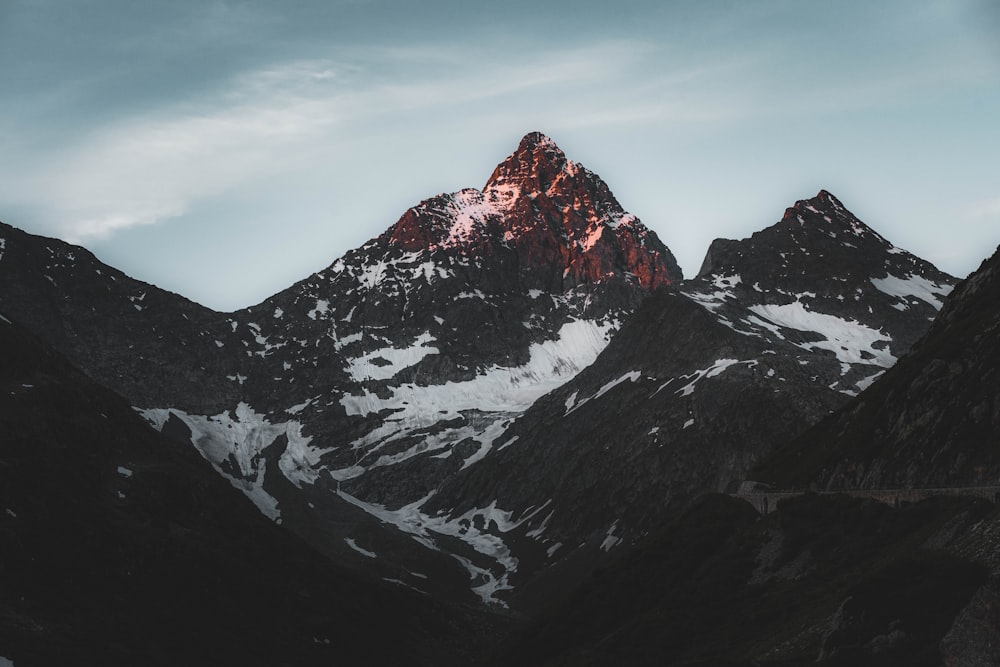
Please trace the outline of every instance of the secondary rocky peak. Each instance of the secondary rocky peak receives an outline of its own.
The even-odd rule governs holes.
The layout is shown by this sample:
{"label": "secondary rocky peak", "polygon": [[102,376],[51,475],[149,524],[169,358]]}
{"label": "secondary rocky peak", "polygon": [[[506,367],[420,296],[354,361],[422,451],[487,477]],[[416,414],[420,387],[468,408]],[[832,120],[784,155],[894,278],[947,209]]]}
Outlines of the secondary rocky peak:
{"label": "secondary rocky peak", "polygon": [[794,206],[787,208],[781,222],[801,227],[815,227],[827,234],[837,234],[844,232],[853,236],[868,236],[883,241],[885,240],[848,210],[844,206],[833,194],[824,189],[813,198],[797,201]]}

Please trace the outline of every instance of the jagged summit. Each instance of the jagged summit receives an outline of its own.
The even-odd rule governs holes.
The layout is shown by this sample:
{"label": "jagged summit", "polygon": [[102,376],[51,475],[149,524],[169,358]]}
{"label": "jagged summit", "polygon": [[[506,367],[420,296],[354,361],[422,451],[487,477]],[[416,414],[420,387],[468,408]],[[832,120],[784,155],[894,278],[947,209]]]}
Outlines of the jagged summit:
{"label": "jagged summit", "polygon": [[786,265],[792,261],[811,264],[817,261],[841,265],[867,261],[884,264],[886,253],[896,256],[894,261],[901,261],[912,256],[894,245],[858,218],[835,196],[825,189],[812,198],[799,200],[786,209],[780,221],[741,241],[717,239],[712,242],[698,274],[698,278],[730,270],[748,252],[761,258],[769,256],[772,267]]}
{"label": "jagged summit", "polygon": [[383,237],[388,244],[413,253],[445,250],[473,256],[494,255],[515,249],[520,266],[528,273],[535,274],[544,289],[559,291],[584,283],[597,283],[615,276],[637,281],[645,289],[681,280],[681,271],[670,251],[635,216],[624,211],[602,178],[569,159],[550,137],[534,131],[521,140],[517,149],[498,165],[482,190],[472,188],[432,197],[409,209]]}
{"label": "jagged summit", "polygon": [[778,222],[741,241],[718,239],[712,242],[698,277],[685,285],[687,293],[743,333],[793,339],[809,332],[799,345],[830,350],[840,363],[874,367],[855,372],[843,370],[841,376],[831,375],[837,389],[856,393],[877,369],[890,367],[913,343],[941,307],[943,298],[950,292],[956,280],[925,261],[893,245],[858,218],[828,191],[822,190],[814,198],[797,201]]}
{"label": "jagged summit", "polygon": [[791,207],[787,208],[781,222],[787,225],[810,228],[809,232],[815,230],[834,237],[845,235],[846,240],[852,237],[863,237],[880,245],[891,247],[890,243],[859,219],[841,203],[839,199],[825,189],[821,189],[815,197],[798,201]]}
{"label": "jagged summit", "polygon": [[579,165],[568,160],[565,154],[550,137],[539,132],[533,132],[524,136],[515,151],[496,167],[484,187],[484,192],[488,193],[491,199],[501,204],[507,203],[521,195],[536,195],[548,192],[560,174],[576,175],[580,169]]}

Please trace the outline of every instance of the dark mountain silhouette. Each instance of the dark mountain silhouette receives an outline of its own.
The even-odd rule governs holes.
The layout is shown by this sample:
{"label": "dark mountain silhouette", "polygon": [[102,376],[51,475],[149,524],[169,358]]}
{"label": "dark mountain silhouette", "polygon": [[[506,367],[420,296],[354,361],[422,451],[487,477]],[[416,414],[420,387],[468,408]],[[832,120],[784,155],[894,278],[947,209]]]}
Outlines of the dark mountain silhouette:
{"label": "dark mountain silhouette", "polygon": [[0,545],[0,654],[20,666],[78,664],[129,665],[249,665],[357,663],[380,664],[467,664],[468,653],[479,648],[477,611],[450,609],[415,592],[337,566],[263,516],[251,503],[233,490],[192,448],[176,444],[151,429],[122,398],[98,385],[6,316],[0,316],[0,345],[5,357],[0,369]]}
{"label": "dark mountain silhouette", "polygon": [[[207,618],[253,619],[222,622],[234,638],[266,637],[259,652],[236,650],[232,657],[254,665],[340,659],[378,663],[468,664],[515,619],[520,628],[495,655],[500,664],[934,664],[944,656],[964,664],[990,664],[993,629],[983,615],[999,598],[993,540],[1000,530],[991,502],[941,497],[897,508],[855,498],[810,495],[776,502],[777,511],[761,518],[737,491],[997,485],[995,392],[996,256],[948,296],[957,281],[883,238],[826,190],[787,209],[781,220],[746,239],[714,241],[697,276],[685,281],[668,248],[615,200],[606,183],[535,132],[495,169],[483,188],[433,196],[408,210],[381,235],[261,304],[229,314],[215,312],[108,268],[84,249],[0,226],[0,324],[11,363],[4,367],[3,501],[11,508],[2,525],[14,553],[4,564],[4,636],[18,665],[51,662],[60,649],[78,647],[112,662],[230,660]],[[190,630],[193,650],[160,647]],[[189,611],[198,590],[213,601]]]}

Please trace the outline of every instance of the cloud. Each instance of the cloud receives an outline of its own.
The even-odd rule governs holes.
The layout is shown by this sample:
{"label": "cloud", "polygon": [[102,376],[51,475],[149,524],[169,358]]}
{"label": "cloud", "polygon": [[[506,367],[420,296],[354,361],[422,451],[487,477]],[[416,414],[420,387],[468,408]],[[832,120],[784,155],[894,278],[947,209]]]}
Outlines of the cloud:
{"label": "cloud", "polygon": [[359,141],[402,144],[418,131],[482,133],[496,127],[575,131],[593,128],[652,128],[658,135],[689,132],[693,125],[713,127],[768,118],[840,112],[926,92],[950,82],[951,62],[917,72],[867,71],[863,77],[834,79],[814,76],[807,66],[779,72],[782,49],[724,53],[639,40],[611,40],[545,49],[510,41],[342,48],[315,58],[286,60],[235,73],[215,90],[111,120],[57,150],[36,151],[0,180],[0,194],[10,202],[43,209],[48,228],[73,241],[107,237],[125,228],[159,223],[188,213],[202,202],[257,185],[264,188],[273,176],[332,170],[331,163],[350,161]]}
{"label": "cloud", "polygon": [[[541,105],[551,119],[563,119],[566,127],[673,120],[703,120],[715,113],[721,118],[730,112],[655,100],[635,101],[635,93],[648,89],[648,80],[629,88],[629,70],[647,62],[654,47],[641,43],[610,42],[579,49],[565,49],[498,61],[484,51],[471,59],[467,49],[430,46],[367,51],[364,58],[316,59],[281,63],[234,76],[224,90],[213,96],[182,102],[102,127],[59,154],[43,158],[23,183],[29,195],[47,201],[61,237],[76,241],[106,237],[124,228],[157,223],[184,214],[196,203],[282,172],[316,168],[336,157],[338,146],[359,133],[377,134],[394,125],[385,119],[405,120],[416,114],[488,116],[500,108],[516,114]],[[666,72],[663,80],[673,87],[690,85],[691,75]],[[398,72],[400,63],[418,63],[405,80]],[[402,122],[400,132],[412,131]]]}

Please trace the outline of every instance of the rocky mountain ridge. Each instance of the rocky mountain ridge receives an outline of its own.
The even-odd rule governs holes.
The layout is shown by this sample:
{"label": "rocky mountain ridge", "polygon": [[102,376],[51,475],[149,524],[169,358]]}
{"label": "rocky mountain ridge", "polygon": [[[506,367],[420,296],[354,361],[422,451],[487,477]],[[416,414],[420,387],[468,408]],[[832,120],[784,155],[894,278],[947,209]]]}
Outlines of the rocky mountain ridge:
{"label": "rocky mountain ridge", "polygon": [[0,303],[99,380],[127,396],[159,430],[192,445],[264,512],[335,559],[419,589],[461,597],[461,590],[491,604],[505,604],[511,590],[562,563],[595,562],[657,524],[664,508],[710,489],[723,490],[740,478],[780,439],[790,438],[861,391],[924,331],[954,280],[882,239],[828,193],[796,203],[779,223],[743,241],[716,241],[698,277],[684,283],[669,249],[618,204],[600,177],[571,161],[545,136],[533,132],[494,171],[484,188],[431,198],[412,208],[382,235],[262,304],[230,314],[218,314],[103,267],[85,251],[3,227],[6,252],[0,259]]}
{"label": "rocky mountain ridge", "polygon": [[122,398],[93,381],[7,315],[0,313],[0,435],[0,652],[0,663],[31,667],[67,664],[136,665],[278,665],[325,665],[339,661],[421,665],[468,664],[470,655],[482,652],[486,623],[476,609],[453,609],[420,594],[333,563],[261,515],[256,507],[235,491],[190,446],[170,441],[149,427]]}
{"label": "rocky mountain ridge", "polygon": [[620,545],[637,542],[675,509],[706,491],[731,491],[776,444],[792,438],[850,400],[902,356],[917,331],[925,331],[955,281],[932,266],[891,245],[850,214],[831,194],[822,191],[815,199],[799,201],[780,222],[742,241],[717,241],[702,274],[674,289],[653,294],[632,316],[593,363],[573,379],[536,401],[501,437],[510,445],[489,454],[480,464],[449,478],[423,511],[457,516],[483,506],[504,507],[512,517],[527,517],[517,529],[494,528],[495,535],[518,546],[519,577],[577,567],[580,560],[597,561]]}
{"label": "rocky mountain ridge", "polygon": [[1000,351],[995,334],[1000,328],[1000,248],[980,268],[957,286],[934,323],[912,352],[861,397],[778,450],[773,456],[761,463],[754,476],[778,486],[826,489],[863,488],[923,488],[992,485],[1000,478],[1000,463],[995,452],[996,434],[1000,432],[1000,398],[995,387],[1000,367]]}

